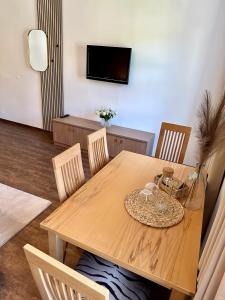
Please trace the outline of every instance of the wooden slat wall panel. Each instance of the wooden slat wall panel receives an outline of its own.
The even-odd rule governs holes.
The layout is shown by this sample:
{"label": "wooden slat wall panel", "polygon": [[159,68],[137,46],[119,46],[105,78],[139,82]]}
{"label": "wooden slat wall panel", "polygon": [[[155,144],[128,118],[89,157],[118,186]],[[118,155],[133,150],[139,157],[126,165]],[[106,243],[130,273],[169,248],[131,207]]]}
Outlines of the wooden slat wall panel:
{"label": "wooden slat wall panel", "polygon": [[43,129],[52,131],[52,119],[64,114],[63,84],[63,52],[62,29],[62,0],[37,0],[38,24],[38,28],[42,30],[46,33],[48,42],[48,67],[46,71],[41,73],[41,82],[42,102],[43,124]]}

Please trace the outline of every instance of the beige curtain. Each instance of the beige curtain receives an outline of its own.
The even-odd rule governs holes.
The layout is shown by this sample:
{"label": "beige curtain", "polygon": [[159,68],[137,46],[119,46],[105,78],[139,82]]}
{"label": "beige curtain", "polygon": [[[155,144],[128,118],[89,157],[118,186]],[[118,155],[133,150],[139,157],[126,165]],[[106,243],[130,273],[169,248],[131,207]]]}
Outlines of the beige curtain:
{"label": "beige curtain", "polygon": [[225,291],[225,179],[220,190],[218,199],[217,212],[214,219],[208,238],[203,251],[201,257],[199,264],[199,270],[200,270],[198,278],[197,292],[193,300],[217,300],[224,299]]}
{"label": "beige curtain", "polygon": [[206,228],[207,227],[216,203],[219,192],[220,186],[223,179],[224,174],[225,170],[225,149],[224,149],[214,154],[216,155],[214,155],[207,164],[208,177],[207,182],[206,197],[205,202],[204,215],[203,228],[203,232],[205,232]]}
{"label": "beige curtain", "polygon": [[222,279],[218,290],[216,294],[215,300],[224,300],[225,298],[225,274],[224,274]]}

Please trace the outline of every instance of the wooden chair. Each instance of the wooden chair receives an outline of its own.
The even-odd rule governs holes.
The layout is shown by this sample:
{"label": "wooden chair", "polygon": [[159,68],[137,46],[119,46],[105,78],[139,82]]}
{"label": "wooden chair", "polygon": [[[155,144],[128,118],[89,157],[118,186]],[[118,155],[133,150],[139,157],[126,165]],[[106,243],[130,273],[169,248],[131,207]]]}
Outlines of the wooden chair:
{"label": "wooden chair", "polygon": [[103,128],[89,135],[88,136],[88,151],[89,163],[91,174],[92,176],[98,172],[102,167],[108,163],[109,159],[108,149],[107,145],[106,130],[107,129]]}
{"label": "wooden chair", "polygon": [[79,273],[75,271],[51,257],[40,251],[32,246],[28,244],[24,246],[25,254],[31,269],[32,274],[41,296],[42,300],[73,300],[77,299],[88,300],[109,300],[109,291],[104,287],[98,284]]}
{"label": "wooden chair", "polygon": [[83,255],[75,270],[72,269],[30,245],[28,244],[24,246],[25,254],[29,264],[35,282],[43,300],[94,300],[125,299],[131,299],[140,300],[153,299],[168,300],[170,292],[170,290],[162,287],[112,263],[87,252]]}
{"label": "wooden chair", "polygon": [[70,196],[77,190],[81,187],[85,181],[84,171],[83,168],[81,154],[80,144],[76,144],[63,152],[52,159],[56,182],[59,198],[61,202],[68,198]]}
{"label": "wooden chair", "polygon": [[155,157],[158,158],[182,164],[183,162],[187,147],[191,131],[191,128],[185,126],[167,123],[163,122],[161,126],[161,128],[157,146],[156,150]]}

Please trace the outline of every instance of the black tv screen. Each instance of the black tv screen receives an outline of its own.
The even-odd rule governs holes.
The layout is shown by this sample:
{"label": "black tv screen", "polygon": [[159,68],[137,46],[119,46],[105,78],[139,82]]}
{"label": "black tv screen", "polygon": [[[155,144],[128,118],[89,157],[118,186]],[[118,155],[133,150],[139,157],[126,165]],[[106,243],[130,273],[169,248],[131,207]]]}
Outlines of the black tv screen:
{"label": "black tv screen", "polygon": [[129,78],[129,73],[131,53],[131,48],[101,46],[87,45],[87,67],[86,78],[91,79],[119,83],[124,84],[128,84]]}

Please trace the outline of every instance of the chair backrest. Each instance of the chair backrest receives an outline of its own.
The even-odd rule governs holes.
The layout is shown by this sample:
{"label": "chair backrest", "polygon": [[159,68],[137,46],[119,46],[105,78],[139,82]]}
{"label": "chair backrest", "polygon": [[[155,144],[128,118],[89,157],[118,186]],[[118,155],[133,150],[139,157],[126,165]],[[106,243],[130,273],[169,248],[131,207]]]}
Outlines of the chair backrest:
{"label": "chair backrest", "polygon": [[190,127],[162,122],[160,133],[156,150],[155,157],[158,158],[170,161],[179,163],[183,163],[183,162],[187,147],[191,131],[191,127]]}
{"label": "chair backrest", "polygon": [[98,284],[77,272],[51,257],[30,245],[28,244],[24,246],[25,254],[31,269],[32,274],[41,296],[42,300],[109,300],[109,291],[104,287]]}
{"label": "chair backrest", "polygon": [[56,182],[59,197],[60,201],[63,201],[73,194],[77,190],[78,190],[85,181],[84,171],[83,168],[81,154],[80,144],[76,144],[58,155],[52,159]]}
{"label": "chair backrest", "polygon": [[102,167],[108,163],[109,159],[108,149],[107,145],[106,130],[107,129],[103,128],[89,135],[88,136],[88,151],[89,163],[91,174],[92,176],[98,172]]}

